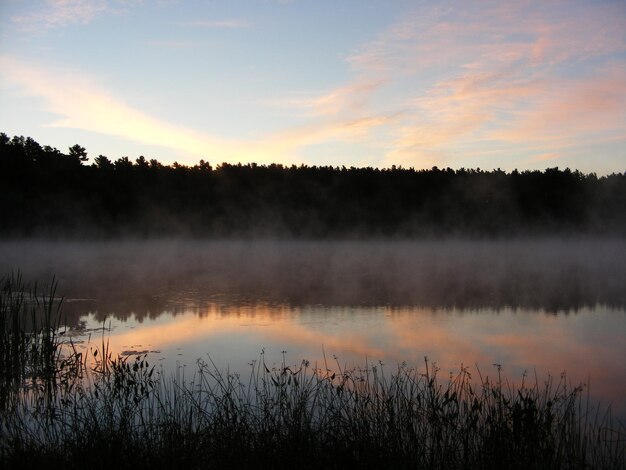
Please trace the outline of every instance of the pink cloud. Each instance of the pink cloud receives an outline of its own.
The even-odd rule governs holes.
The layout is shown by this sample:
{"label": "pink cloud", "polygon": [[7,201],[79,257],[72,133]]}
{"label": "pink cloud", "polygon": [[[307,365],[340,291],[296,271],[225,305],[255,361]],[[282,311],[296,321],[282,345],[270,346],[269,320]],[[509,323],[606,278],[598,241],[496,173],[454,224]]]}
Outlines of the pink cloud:
{"label": "pink cloud", "polygon": [[400,161],[424,167],[447,159],[451,149],[479,142],[495,142],[529,150],[546,145],[545,154],[595,139],[600,133],[610,139],[623,137],[626,126],[626,77],[622,63],[607,67],[614,54],[626,52],[626,40],[622,32],[626,11],[622,5],[581,3],[575,7],[565,2],[485,2],[474,8],[462,8],[450,3],[418,10],[390,28],[348,59],[359,75],[389,77],[390,85],[414,95],[405,101],[404,116],[392,133],[394,139],[387,144],[386,163]]}
{"label": "pink cloud", "polygon": [[578,79],[563,80],[541,90],[530,107],[517,113],[508,126],[494,134],[495,138],[514,142],[537,141],[550,141],[562,146],[575,145],[578,139],[589,138],[598,133],[624,135],[623,128],[626,121],[626,71],[618,67],[604,71],[600,75]]}

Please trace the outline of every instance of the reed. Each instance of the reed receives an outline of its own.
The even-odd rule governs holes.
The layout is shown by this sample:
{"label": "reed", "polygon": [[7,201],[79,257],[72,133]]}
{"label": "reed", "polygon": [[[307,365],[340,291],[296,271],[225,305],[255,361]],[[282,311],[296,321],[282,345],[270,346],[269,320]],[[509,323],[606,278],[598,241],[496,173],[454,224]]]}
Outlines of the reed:
{"label": "reed", "polygon": [[0,412],[12,406],[14,400],[22,394],[25,389],[33,388],[42,389],[49,397],[54,393],[57,386],[63,385],[68,387],[82,376],[81,354],[74,349],[72,344],[63,338],[61,307],[62,300],[56,297],[57,282],[53,279],[48,288],[39,294],[37,286],[24,283],[19,272],[0,279]]}
{"label": "reed", "polygon": [[[418,368],[402,363],[390,370],[381,362],[345,370],[338,361],[315,364],[305,361],[291,365],[284,354],[281,364],[269,366],[263,353],[250,366],[249,373],[244,376],[219,367],[209,358],[199,361],[191,377],[182,368],[172,377],[150,365],[147,356],[112,357],[104,334],[100,346],[91,348],[89,361],[71,354],[51,326],[47,339],[53,345],[38,347],[38,353],[51,354],[56,365],[45,378],[55,384],[46,387],[23,384],[0,416],[0,463],[6,468],[21,466],[116,468],[341,468],[358,466],[362,468],[459,469],[485,468],[538,469],[626,468],[626,429],[606,412],[591,405],[583,386],[571,386],[565,375],[544,380],[525,377],[517,387],[507,381],[498,365],[491,377],[462,366],[456,375],[443,377],[438,367],[427,359]],[[23,365],[36,356],[27,354],[34,341],[22,329],[10,330],[15,319],[6,312],[25,311],[14,290],[0,304],[6,310],[3,340],[17,334],[16,354],[24,354]],[[50,298],[38,307],[50,312]]]}

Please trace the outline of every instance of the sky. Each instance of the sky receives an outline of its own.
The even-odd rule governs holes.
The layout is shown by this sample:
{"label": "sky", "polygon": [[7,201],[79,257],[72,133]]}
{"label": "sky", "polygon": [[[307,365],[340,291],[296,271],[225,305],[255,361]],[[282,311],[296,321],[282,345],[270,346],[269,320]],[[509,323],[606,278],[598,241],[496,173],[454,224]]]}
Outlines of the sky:
{"label": "sky", "polygon": [[626,0],[521,0],[517,1],[319,0],[0,0],[0,131],[10,135],[24,135],[63,151],[77,143],[85,147],[92,159],[99,155],[155,158],[164,163],[196,164],[201,158],[215,165],[224,162],[423,168],[439,167],[520,170],[560,167],[602,174],[626,171]]}

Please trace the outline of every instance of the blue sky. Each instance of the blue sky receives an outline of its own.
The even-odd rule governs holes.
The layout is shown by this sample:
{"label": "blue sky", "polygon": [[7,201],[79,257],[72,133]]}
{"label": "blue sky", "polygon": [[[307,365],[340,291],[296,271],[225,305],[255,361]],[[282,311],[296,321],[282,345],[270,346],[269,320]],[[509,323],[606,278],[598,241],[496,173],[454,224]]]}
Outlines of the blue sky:
{"label": "blue sky", "polygon": [[194,164],[202,158],[212,163],[237,162],[362,166],[447,167],[521,169],[568,167],[601,174],[626,171],[626,1],[613,1],[365,1],[250,0],[246,1],[104,0],[3,0],[0,4],[0,130],[10,135],[25,135],[63,150],[77,142],[86,147],[91,158],[103,153],[111,158],[145,156],[167,162]]}

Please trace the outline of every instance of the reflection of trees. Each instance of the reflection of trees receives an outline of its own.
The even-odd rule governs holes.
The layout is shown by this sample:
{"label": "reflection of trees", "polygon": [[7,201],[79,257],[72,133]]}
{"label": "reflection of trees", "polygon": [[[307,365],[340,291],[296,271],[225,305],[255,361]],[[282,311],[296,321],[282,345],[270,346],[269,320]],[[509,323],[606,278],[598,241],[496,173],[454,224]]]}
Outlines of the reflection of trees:
{"label": "reflection of trees", "polygon": [[319,237],[459,235],[484,236],[570,232],[626,235],[626,174],[603,176],[553,168],[542,171],[485,171],[478,169],[442,169],[418,170],[393,167],[389,169],[225,164],[214,167],[202,159],[196,166],[165,165],[140,155],[134,162],[126,156],[113,161],[100,154],[91,165],[86,164],[87,151],[77,143],[66,154],[48,146],[43,147],[32,139],[0,134],[0,184],[3,201],[1,211],[3,220],[12,220],[0,227],[2,235],[86,235],[110,237],[123,234],[144,235],[182,235],[205,236],[241,235]]}
{"label": "reflection of trees", "polygon": [[107,319],[142,322],[146,320],[154,320],[164,314],[176,316],[192,312],[201,317],[229,317],[254,318],[261,314],[271,319],[282,318],[287,314],[306,315],[310,306],[314,306],[315,320],[319,321],[325,311],[331,320],[340,308],[345,308],[345,314],[355,314],[354,307],[373,308],[386,307],[391,312],[421,311],[425,308],[443,312],[452,311],[459,313],[494,313],[510,308],[545,312],[555,314],[568,314],[587,308],[594,308],[600,305],[622,309],[626,307],[626,300],[623,295],[608,299],[600,292],[592,293],[588,297],[576,290],[563,290],[555,296],[556,286],[549,286],[541,292],[525,292],[512,294],[508,286],[494,286],[501,291],[477,291],[451,295],[449,290],[432,291],[416,290],[410,295],[396,297],[369,295],[366,301],[355,292],[350,295],[338,295],[337,289],[318,292],[316,296],[308,295],[288,289],[277,289],[272,297],[260,292],[256,302],[242,301],[235,295],[218,302],[204,300],[206,293],[198,294],[198,300],[180,303],[150,299],[136,299],[112,301],[72,302],[63,304],[62,319],[69,328],[80,326],[80,319],[88,314],[93,315],[94,320],[106,326]]}
{"label": "reflection of trees", "polygon": [[270,310],[317,305],[329,307],[378,306],[402,307],[412,306],[462,310],[514,308],[542,309],[554,313],[601,305],[626,308],[626,244],[621,241],[586,242],[580,241],[402,242],[244,242],[203,242],[187,240],[181,243],[156,241],[80,243],[24,242],[12,248],[0,244],[0,270],[8,270],[12,266],[24,266],[24,276],[43,285],[50,280],[52,266],[60,281],[58,292],[68,299],[64,308],[70,324],[86,312],[95,312],[98,322],[109,316],[124,320],[133,316],[139,320],[157,317],[164,312],[177,314],[192,310],[202,315],[208,306],[222,305],[225,315],[240,314],[261,303]]}

